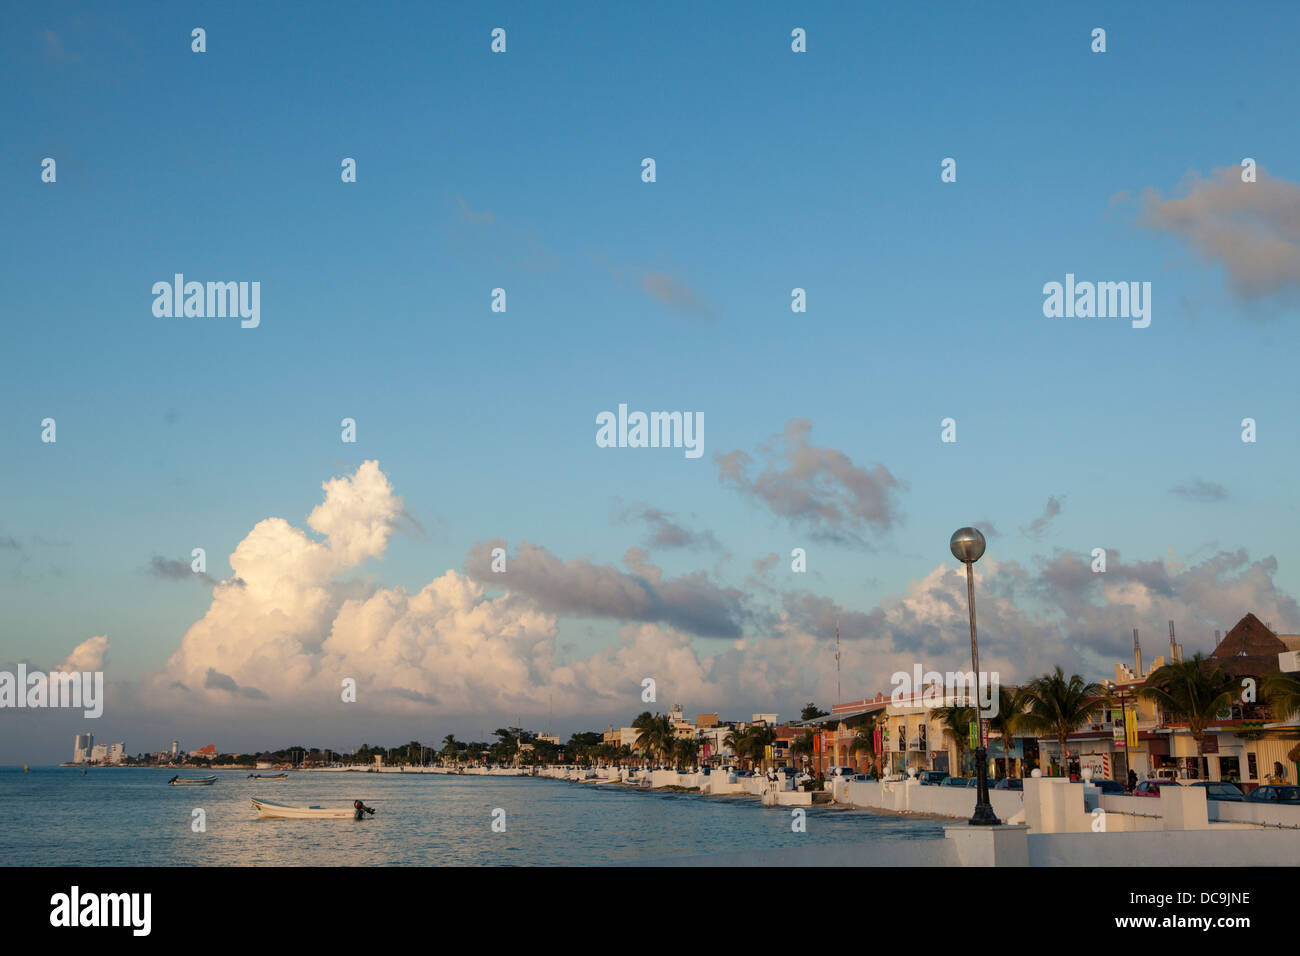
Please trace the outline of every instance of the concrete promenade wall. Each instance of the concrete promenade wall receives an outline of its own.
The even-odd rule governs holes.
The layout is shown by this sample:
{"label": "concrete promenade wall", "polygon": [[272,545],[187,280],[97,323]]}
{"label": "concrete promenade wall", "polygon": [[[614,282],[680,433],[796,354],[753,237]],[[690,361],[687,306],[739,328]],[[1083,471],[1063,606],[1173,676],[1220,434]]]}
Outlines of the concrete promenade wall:
{"label": "concrete promenade wall", "polygon": [[1271,804],[1267,803],[1209,801],[1209,815],[1211,820],[1269,825],[1290,828],[1300,828],[1300,805]]}
{"label": "concrete promenade wall", "polygon": [[[994,812],[1009,826],[993,828],[946,825],[944,839],[866,840],[838,844],[642,860],[628,865],[683,866],[1198,866],[1295,866],[1300,860],[1300,807],[1207,801],[1203,788],[1170,787],[1157,799],[1104,794],[1093,787],[1056,778],[1028,778],[1023,791],[991,791]],[[967,819],[974,810],[975,792],[969,788],[924,787],[913,781],[878,782],[854,781],[832,783],[835,802],[859,808]],[[641,785],[698,787],[701,793],[753,795],[769,806],[810,805],[814,795],[774,786],[763,777],[742,777],[729,784],[727,774],[678,774],[670,770],[640,773]],[[617,771],[599,772],[593,779],[564,767],[539,771],[542,776],[591,784],[623,778]],[[1260,829],[1261,823],[1285,828]]]}
{"label": "concrete promenade wall", "polygon": [[1156,799],[1120,795],[1102,794],[1097,805],[1106,812],[1105,828],[1107,832],[1128,832],[1158,830],[1164,830],[1164,824],[1160,801]]}
{"label": "concrete promenade wall", "polygon": [[[976,800],[976,791],[971,788],[924,786],[914,782],[851,781],[843,785],[845,796],[842,802],[859,809],[880,809],[896,812],[946,816],[958,819],[968,819],[973,814]],[[1024,808],[1023,793],[1016,791],[990,791],[990,802],[996,815],[1004,822],[1011,822],[1021,814]]]}
{"label": "concrete promenade wall", "polygon": [[749,851],[661,858],[627,864],[637,866],[769,867],[774,866],[959,866],[958,848],[949,839],[906,841],[878,840],[853,844]]}
{"label": "concrete promenade wall", "polygon": [[1232,829],[1225,832],[1215,830],[1028,834],[1030,866],[1140,866],[1145,868],[1175,866],[1296,866],[1300,842],[1293,838],[1280,840],[1277,832]]}

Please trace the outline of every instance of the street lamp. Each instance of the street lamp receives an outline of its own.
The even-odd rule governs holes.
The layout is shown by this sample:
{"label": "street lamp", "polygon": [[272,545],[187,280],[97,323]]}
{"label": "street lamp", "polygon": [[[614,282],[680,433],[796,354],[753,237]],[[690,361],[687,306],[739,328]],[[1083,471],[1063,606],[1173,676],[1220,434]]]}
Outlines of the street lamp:
{"label": "street lamp", "polygon": [[[971,527],[964,527],[955,532],[950,539],[950,551],[966,568],[972,661],[977,689],[980,681],[973,583],[973,564],[985,554],[986,542],[981,532]],[[1001,823],[993,812],[989,798],[987,775],[987,753],[984,743],[983,724],[979,714],[978,692],[976,696],[975,712],[978,734],[976,751],[977,775],[977,799],[974,814],[968,823],[973,826],[997,826]]]}

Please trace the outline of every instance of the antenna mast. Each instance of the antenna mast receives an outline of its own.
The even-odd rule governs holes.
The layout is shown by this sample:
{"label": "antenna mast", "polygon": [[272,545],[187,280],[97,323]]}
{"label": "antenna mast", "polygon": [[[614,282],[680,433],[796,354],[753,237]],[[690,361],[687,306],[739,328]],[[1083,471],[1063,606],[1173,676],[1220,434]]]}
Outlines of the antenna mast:
{"label": "antenna mast", "polygon": [[839,623],[837,617],[836,622],[836,650],[835,657],[837,673],[837,692],[836,703],[842,702],[842,695],[840,675],[840,664],[841,660],[840,643]]}

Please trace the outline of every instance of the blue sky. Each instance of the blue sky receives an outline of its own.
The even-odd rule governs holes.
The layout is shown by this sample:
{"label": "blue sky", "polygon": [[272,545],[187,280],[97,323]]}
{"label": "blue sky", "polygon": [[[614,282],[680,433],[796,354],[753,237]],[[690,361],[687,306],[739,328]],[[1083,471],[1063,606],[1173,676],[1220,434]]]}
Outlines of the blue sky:
{"label": "blue sky", "polygon": [[[325,481],[375,458],[426,534],[401,534],[351,577],[416,591],[490,538],[539,543],[559,557],[618,566],[644,529],[613,518],[622,503],[660,508],[721,541],[721,551],[650,550],[667,575],[704,571],[743,591],[753,561],[775,551],[787,585],[790,548],[808,548],[811,570],[796,586],[864,613],[946,562],[950,531],[974,520],[995,524],[989,555],[1025,567],[1106,546],[1127,560],[1197,562],[1224,550],[1277,561],[1272,583],[1287,596],[1300,592],[1290,476],[1297,470],[1294,277],[1275,295],[1239,295],[1225,265],[1172,233],[1140,226],[1142,190],[1186,196],[1188,178],[1255,158],[1277,185],[1300,181],[1293,111],[1295,7],[1278,3],[1229,17],[1213,4],[1007,5],[997,12],[936,4],[770,6],[535,4],[228,5],[155,3],[112,14],[93,4],[11,6],[0,41],[3,113],[5,347],[0,352],[0,661],[55,662],[90,635],[110,635],[112,677],[130,681],[158,668],[212,601],[211,589],[147,573],[152,557],[179,559],[204,546],[215,578],[231,575],[225,559],[258,521],[276,515],[301,528]],[[859,543],[830,543],[721,483],[713,454],[756,449],[794,418],[812,422],[811,442],[900,479],[894,522],[857,527]],[[706,454],[595,447],[594,417],[618,406],[703,412]],[[262,323],[153,317],[151,286],[178,271],[195,280],[260,280]],[[1082,279],[1152,282],[1153,323],[1043,317],[1041,286],[1070,272]],[[561,614],[560,639],[579,657],[617,641],[618,619]],[[700,306],[673,306],[644,291],[646,275],[666,276]],[[1170,491],[1198,479],[1220,487],[1222,500],[1193,500]],[[1022,533],[1055,495],[1062,509],[1038,538]],[[957,418],[957,444],[939,442],[940,419]],[[339,442],[341,418],[357,419],[358,443]],[[507,54],[491,54],[489,31],[507,29]],[[1240,420],[1257,419],[1259,442],[1240,442]],[[358,182],[340,182],[341,158],[357,159]],[[44,417],[58,420],[57,444],[39,442]],[[790,52],[792,28],[807,29],[808,53]],[[790,312],[793,287],[807,289],[808,313]],[[489,311],[492,288],[507,289],[508,312]],[[190,52],[194,26],[207,29],[207,53]],[[45,156],[57,159],[57,183],[39,181]],[[957,159],[957,182],[939,182],[944,157]],[[1095,26],[1107,29],[1107,52],[1089,51]],[[644,156],[656,158],[657,183],[640,181]]]}

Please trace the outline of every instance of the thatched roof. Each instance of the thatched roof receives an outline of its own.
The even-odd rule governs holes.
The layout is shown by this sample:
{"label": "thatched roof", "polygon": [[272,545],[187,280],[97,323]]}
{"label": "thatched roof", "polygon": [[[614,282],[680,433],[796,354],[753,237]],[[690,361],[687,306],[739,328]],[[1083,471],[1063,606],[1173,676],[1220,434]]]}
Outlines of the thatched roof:
{"label": "thatched roof", "polygon": [[1220,660],[1237,657],[1273,657],[1287,650],[1287,646],[1266,626],[1252,613],[1247,613],[1224,637],[1210,656]]}

